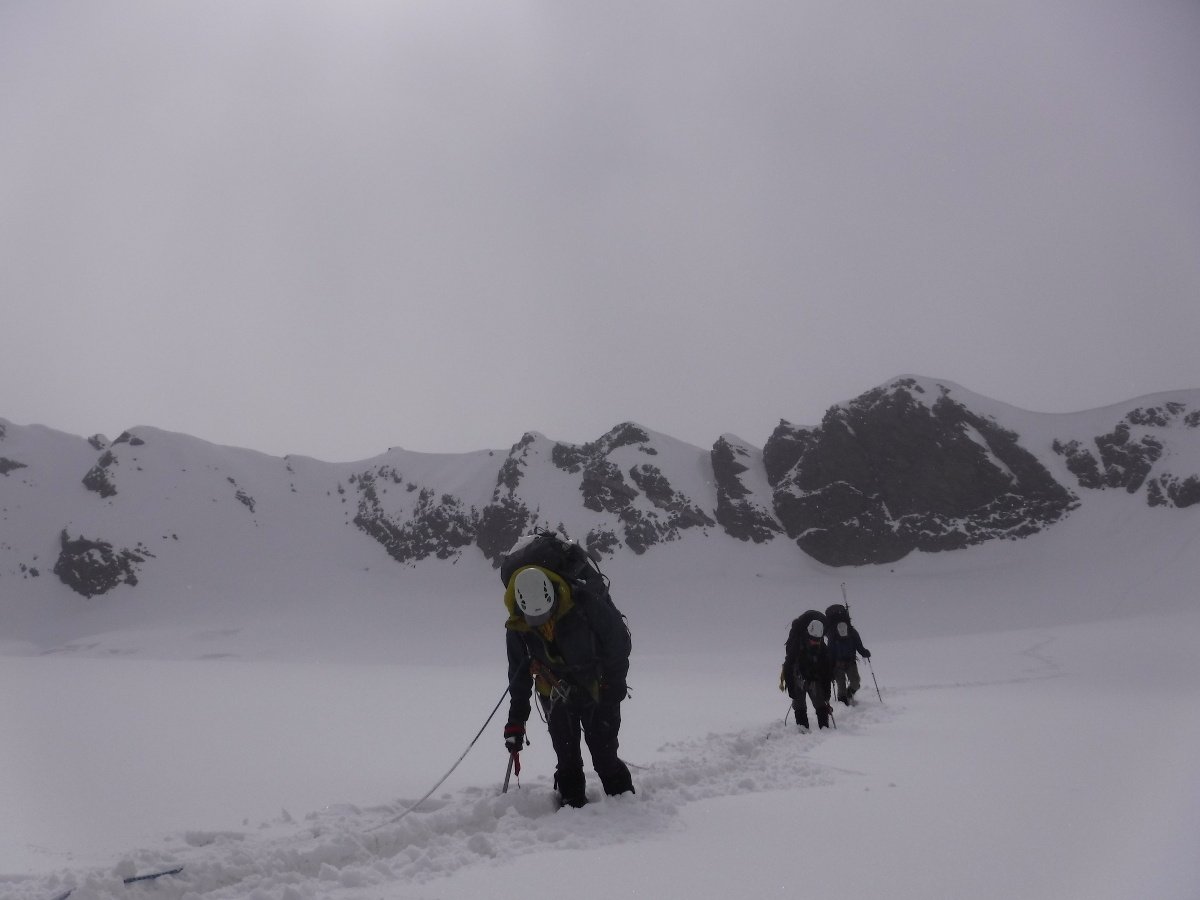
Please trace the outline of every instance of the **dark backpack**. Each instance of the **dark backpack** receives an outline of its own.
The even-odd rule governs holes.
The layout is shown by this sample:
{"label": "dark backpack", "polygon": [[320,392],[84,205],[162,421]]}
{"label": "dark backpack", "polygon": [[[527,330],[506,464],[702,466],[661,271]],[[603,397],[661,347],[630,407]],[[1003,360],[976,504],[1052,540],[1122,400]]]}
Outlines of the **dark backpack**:
{"label": "dark backpack", "polygon": [[[570,585],[575,608],[595,631],[607,630],[618,627],[624,630],[627,649],[631,647],[632,641],[627,619],[613,601],[608,588],[609,580],[601,571],[592,555],[576,542],[539,527],[531,534],[521,539],[501,558],[500,577],[506,589],[515,572],[526,566],[537,566],[550,570],[562,577]],[[601,614],[597,617],[597,606],[603,606],[616,617]],[[619,686],[622,697],[626,696],[627,685],[622,682]]]}
{"label": "dark backpack", "polygon": [[847,607],[842,604],[833,604],[826,608],[825,616],[830,626],[835,626],[840,622],[844,622],[850,625],[850,619]]}
{"label": "dark backpack", "polygon": [[553,532],[537,527],[534,533],[523,538],[501,559],[500,574],[503,585],[507,587],[514,573],[522,567],[533,565],[553,571],[567,581],[574,592],[580,589],[591,596],[606,596],[608,592],[608,579],[603,574],[588,551],[574,541],[565,539]]}

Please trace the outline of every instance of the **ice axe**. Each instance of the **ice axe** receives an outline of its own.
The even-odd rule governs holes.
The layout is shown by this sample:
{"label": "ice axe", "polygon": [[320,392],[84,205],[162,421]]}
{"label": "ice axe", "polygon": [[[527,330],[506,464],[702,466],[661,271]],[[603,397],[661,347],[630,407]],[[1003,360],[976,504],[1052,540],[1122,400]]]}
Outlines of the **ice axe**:
{"label": "ice axe", "polygon": [[508,791],[511,776],[515,771],[519,780],[520,768],[519,753],[515,751],[510,753],[502,789],[502,794]]}

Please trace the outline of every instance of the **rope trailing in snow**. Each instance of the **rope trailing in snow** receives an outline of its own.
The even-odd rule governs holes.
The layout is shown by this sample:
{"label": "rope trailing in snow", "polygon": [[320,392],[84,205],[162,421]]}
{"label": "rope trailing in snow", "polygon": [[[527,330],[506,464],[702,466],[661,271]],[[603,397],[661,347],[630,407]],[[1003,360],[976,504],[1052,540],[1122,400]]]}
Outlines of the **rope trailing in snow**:
{"label": "rope trailing in snow", "polygon": [[427,793],[396,817],[367,829],[368,833],[388,825],[395,824],[413,811],[432,795],[457,768],[481,736],[508,694],[511,686],[506,687],[497,703],[477,733],[457,760],[451,767],[430,789]]}

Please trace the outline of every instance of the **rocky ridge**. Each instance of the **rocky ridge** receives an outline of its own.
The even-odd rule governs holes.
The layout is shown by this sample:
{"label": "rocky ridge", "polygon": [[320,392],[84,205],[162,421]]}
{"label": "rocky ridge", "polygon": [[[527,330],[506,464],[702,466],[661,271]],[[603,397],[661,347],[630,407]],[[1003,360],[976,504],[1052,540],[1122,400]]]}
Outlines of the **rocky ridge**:
{"label": "rocky ridge", "polygon": [[99,435],[84,439],[0,421],[0,578],[33,579],[50,572],[74,592],[90,598],[139,583],[139,573],[164,552],[181,553],[202,533],[222,533],[239,548],[263,546],[265,567],[286,524],[302,517],[317,546],[334,545],[320,535],[351,534],[376,543],[395,564],[453,560],[477,552],[495,564],[518,537],[537,525],[563,530],[603,556],[646,553],[687,536],[755,543],[790,541],[811,558],[830,566],[884,564],[916,552],[951,551],[987,541],[1029,538],[1068,516],[1089,492],[1120,491],[1167,512],[1200,503],[1200,391],[1176,392],[1082,414],[1030,415],[936,380],[904,376],[829,409],[818,426],[804,427],[781,421],[760,450],[733,435],[723,435],[706,451],[626,421],[585,445],[567,444],[528,432],[508,450],[451,455],[416,454],[397,449],[361,463],[329,464],[301,457],[276,458],[145,427],[128,430],[111,443]]}

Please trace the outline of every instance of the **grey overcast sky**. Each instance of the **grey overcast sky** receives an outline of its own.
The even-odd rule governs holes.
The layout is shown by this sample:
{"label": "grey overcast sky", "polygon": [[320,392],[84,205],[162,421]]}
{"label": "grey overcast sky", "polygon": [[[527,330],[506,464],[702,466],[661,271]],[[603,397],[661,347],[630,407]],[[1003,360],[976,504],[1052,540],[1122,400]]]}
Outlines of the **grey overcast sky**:
{"label": "grey overcast sky", "polygon": [[529,430],[584,443],[626,419],[705,447],[727,431],[761,447],[780,419],[815,425],[825,410],[899,374],[930,375],[1029,410],[1061,413],[1111,404],[1146,393],[1200,386],[1200,6],[1195,0],[863,0],[859,2],[648,0],[403,0],[3,0],[0,12],[0,417],[88,436],[145,424],[271,453],[357,461],[396,446],[437,453],[508,447]]}

